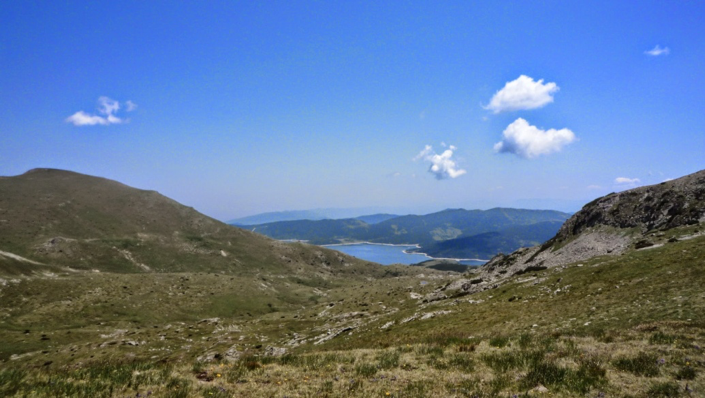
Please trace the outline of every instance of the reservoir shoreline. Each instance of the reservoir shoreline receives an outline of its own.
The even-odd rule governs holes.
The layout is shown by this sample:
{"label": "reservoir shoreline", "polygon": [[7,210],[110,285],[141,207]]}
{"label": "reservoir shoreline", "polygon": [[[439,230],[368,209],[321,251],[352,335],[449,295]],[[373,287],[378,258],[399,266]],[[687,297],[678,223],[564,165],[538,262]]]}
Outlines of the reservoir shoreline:
{"label": "reservoir shoreline", "polygon": [[[319,245],[323,247],[328,247],[332,248],[338,246],[365,245],[383,246],[400,247],[412,247],[418,249],[422,247],[418,244],[391,244],[370,242],[364,241],[359,242],[350,242],[331,244]],[[407,249],[401,251],[405,254],[412,255],[421,255],[431,260],[448,260],[461,262],[462,261],[470,261],[485,262],[490,261],[485,259],[465,258],[432,257],[426,253],[420,252],[411,252]]]}

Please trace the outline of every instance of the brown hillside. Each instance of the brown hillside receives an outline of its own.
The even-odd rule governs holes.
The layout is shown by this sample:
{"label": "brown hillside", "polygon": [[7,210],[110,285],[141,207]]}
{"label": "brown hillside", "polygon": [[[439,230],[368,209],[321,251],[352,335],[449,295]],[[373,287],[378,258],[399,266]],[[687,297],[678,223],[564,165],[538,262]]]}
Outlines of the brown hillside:
{"label": "brown hillside", "polygon": [[[352,265],[367,267],[366,263],[333,251],[306,245],[286,245],[251,232],[227,225],[180,204],[154,191],[139,190],[111,180],[56,169],[35,169],[18,176],[0,178],[0,250],[14,254],[36,262],[65,266],[77,269],[91,269],[116,272],[133,272],[216,271],[242,273],[263,271],[314,272],[308,267],[315,267],[315,272],[349,272]],[[31,263],[13,261],[13,271],[21,263],[31,270],[35,265]]]}

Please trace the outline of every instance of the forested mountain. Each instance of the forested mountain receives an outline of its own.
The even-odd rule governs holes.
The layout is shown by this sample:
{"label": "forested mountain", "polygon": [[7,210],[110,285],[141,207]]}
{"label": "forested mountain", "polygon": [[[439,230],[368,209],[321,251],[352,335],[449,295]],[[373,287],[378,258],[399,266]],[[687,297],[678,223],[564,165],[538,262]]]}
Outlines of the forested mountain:
{"label": "forested mountain", "polygon": [[[304,240],[314,244],[329,244],[360,241],[394,244],[420,244],[422,253],[430,251],[436,255],[458,258],[467,258],[466,254],[474,253],[473,257],[489,257],[500,252],[509,252],[523,246],[529,246],[542,242],[555,234],[561,225],[570,215],[562,212],[547,210],[533,210],[502,208],[496,208],[487,210],[450,209],[426,215],[411,215],[394,217],[374,224],[367,223],[361,219],[287,221],[257,225],[249,227],[252,231],[277,239]],[[489,234],[473,238],[475,235]]]}

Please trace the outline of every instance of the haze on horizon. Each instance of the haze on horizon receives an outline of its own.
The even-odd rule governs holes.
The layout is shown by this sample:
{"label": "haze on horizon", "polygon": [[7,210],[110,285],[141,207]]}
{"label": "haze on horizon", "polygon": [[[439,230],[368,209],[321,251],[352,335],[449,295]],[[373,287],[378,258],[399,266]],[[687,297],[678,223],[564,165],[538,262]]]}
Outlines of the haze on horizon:
{"label": "haze on horizon", "polygon": [[573,211],[597,196],[685,175],[705,168],[705,74],[705,2],[631,2],[625,1],[468,4],[460,1],[394,4],[317,2],[212,2],[187,5],[160,1],[107,3],[10,1],[0,4],[0,176],[16,175],[37,167],[59,168],[109,178],[141,189],[152,189],[222,221],[270,211],[328,208],[376,208],[420,213],[452,208],[524,207]]}

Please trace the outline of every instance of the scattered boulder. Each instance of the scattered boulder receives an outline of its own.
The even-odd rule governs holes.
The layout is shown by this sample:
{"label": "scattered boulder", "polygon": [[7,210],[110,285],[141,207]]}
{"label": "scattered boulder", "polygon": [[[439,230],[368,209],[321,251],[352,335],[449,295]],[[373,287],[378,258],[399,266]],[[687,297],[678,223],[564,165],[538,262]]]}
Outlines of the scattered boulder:
{"label": "scattered boulder", "polygon": [[644,239],[637,241],[634,246],[636,249],[640,249],[648,247],[654,246],[654,243],[648,240]]}
{"label": "scattered boulder", "polygon": [[286,354],[288,349],[281,347],[267,346],[264,351],[264,355],[267,356],[276,357],[280,357]]}

